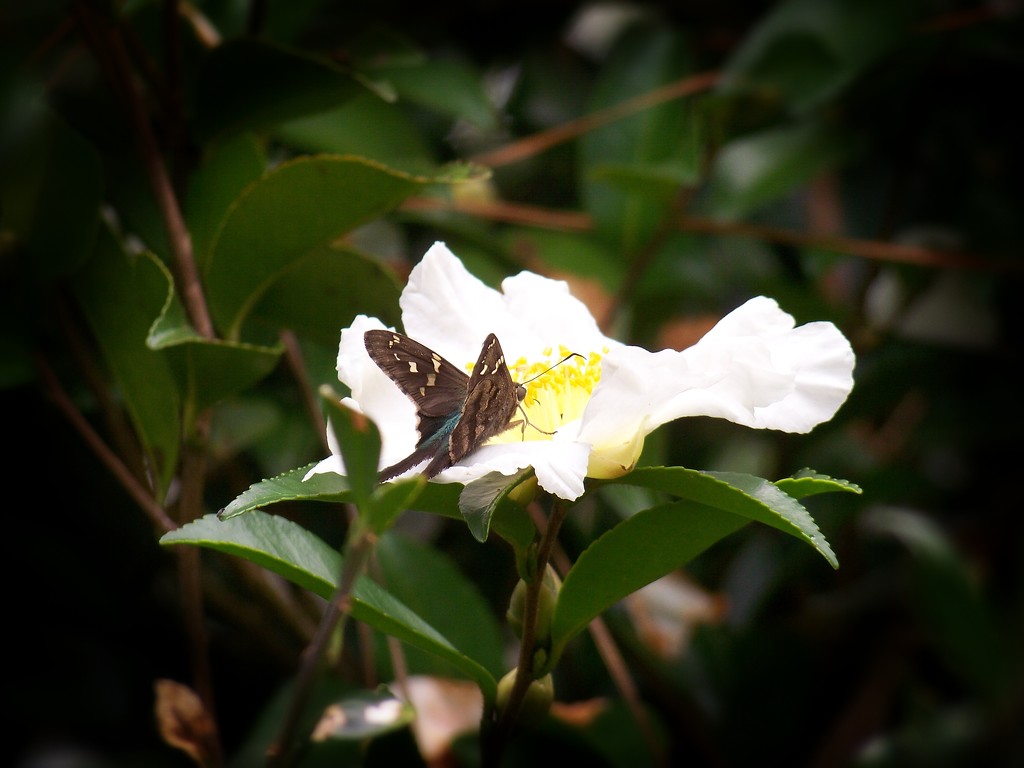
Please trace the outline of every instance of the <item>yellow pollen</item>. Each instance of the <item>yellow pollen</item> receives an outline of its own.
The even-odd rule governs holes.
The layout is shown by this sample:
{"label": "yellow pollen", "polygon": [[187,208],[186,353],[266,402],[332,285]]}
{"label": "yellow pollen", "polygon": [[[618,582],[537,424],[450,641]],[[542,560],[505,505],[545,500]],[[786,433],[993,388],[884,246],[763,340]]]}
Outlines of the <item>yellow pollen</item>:
{"label": "yellow pollen", "polygon": [[560,345],[557,353],[551,348],[544,349],[544,358],[530,362],[522,357],[509,366],[514,380],[525,383],[526,396],[512,421],[522,420],[524,411],[529,422],[523,431],[521,424],[495,438],[493,442],[506,442],[520,440],[551,440],[553,433],[562,426],[581,417],[584,409],[600,379],[602,356],[606,351],[572,355],[574,351]]}

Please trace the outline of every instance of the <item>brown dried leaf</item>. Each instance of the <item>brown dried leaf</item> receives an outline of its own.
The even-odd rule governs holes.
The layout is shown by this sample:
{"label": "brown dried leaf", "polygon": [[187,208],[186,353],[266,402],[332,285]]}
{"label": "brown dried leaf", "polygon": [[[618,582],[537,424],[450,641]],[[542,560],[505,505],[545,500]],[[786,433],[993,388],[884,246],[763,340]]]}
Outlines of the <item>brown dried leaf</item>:
{"label": "brown dried leaf", "polygon": [[189,687],[170,679],[158,679],[155,683],[155,716],[161,736],[166,743],[185,752],[198,764],[203,766],[215,764],[213,757],[217,751],[217,728],[198,695]]}

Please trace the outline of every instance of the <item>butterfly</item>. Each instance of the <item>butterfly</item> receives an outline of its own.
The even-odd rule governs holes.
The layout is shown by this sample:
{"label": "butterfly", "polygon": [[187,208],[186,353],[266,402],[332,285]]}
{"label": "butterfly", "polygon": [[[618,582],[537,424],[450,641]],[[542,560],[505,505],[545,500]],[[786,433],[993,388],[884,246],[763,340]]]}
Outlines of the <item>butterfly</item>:
{"label": "butterfly", "polygon": [[485,339],[472,373],[468,375],[424,345],[400,333],[384,330],[371,330],[364,333],[364,345],[369,356],[415,405],[420,438],[413,453],[381,471],[378,478],[382,482],[397,476],[428,459],[428,463],[422,473],[429,478],[454,465],[481,446],[488,439],[517,424],[511,420],[526,395],[526,387],[514,381],[506,364],[501,346],[495,334],[491,333]]}

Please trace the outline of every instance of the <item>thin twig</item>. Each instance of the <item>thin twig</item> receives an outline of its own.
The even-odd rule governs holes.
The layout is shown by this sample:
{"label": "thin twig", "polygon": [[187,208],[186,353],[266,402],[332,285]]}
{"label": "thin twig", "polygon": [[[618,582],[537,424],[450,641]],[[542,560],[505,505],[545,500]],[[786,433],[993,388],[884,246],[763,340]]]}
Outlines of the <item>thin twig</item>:
{"label": "thin twig", "polygon": [[268,766],[286,766],[291,764],[300,723],[315,682],[322,658],[336,627],[343,633],[346,619],[350,612],[352,591],[359,576],[365,571],[376,542],[376,535],[366,529],[357,533],[346,550],[338,587],[326,609],[313,639],[304,654],[287,712],[277,738],[268,751]]}
{"label": "thin twig", "polygon": [[708,72],[684,78],[612,106],[532,135],[470,158],[472,162],[492,167],[507,165],[537,155],[557,145],[574,139],[597,128],[672,100],[707,90],[717,83],[720,76],[718,72]]}
{"label": "thin twig", "polygon": [[147,114],[142,96],[133,77],[129,59],[121,35],[117,29],[109,26],[96,14],[87,0],[78,0],[75,5],[80,21],[96,57],[127,111],[144,165],[166,230],[181,294],[192,324],[198,333],[207,338],[214,338],[213,326],[204,297],[197,267],[195,263],[190,236],[178,203]]}
{"label": "thin twig", "polygon": [[555,497],[549,518],[542,529],[540,541],[537,549],[536,564],[531,580],[527,582],[522,623],[522,632],[519,655],[513,686],[502,710],[497,713],[497,722],[491,724],[482,735],[483,767],[498,766],[513,730],[528,689],[533,680],[533,663],[536,646],[536,630],[540,593],[543,587],[544,577],[561,526],[572,504]]}
{"label": "thin twig", "polygon": [[[588,624],[588,630],[613,682],[634,719],[649,750],[657,765],[665,765],[665,756],[664,751],[641,700],[639,690],[617,645],[607,625],[601,617],[597,617]],[[570,560],[561,545],[557,542],[552,554],[552,561],[560,577],[564,579],[571,566]],[[536,523],[543,514],[535,504],[530,504],[529,512]]]}
{"label": "thin twig", "polygon": [[[1010,258],[997,258],[969,252],[942,250],[919,246],[817,233],[802,232],[788,229],[688,215],[676,222],[679,231],[744,237],[805,248],[828,251],[879,262],[908,264],[929,268],[957,269],[993,273],[1016,273],[1024,271],[1024,261]],[[515,203],[409,198],[403,202],[401,209],[411,211],[427,211],[448,210],[484,219],[565,231],[589,231],[594,224],[588,214],[572,211],[561,211]]]}
{"label": "thin twig", "polygon": [[95,431],[63,389],[49,364],[40,354],[36,356],[36,367],[45,391],[82,437],[93,452],[108,469],[117,481],[146,514],[157,529],[164,532],[176,529],[177,525],[167,514],[163,508]]}
{"label": "thin twig", "polygon": [[279,336],[285,349],[285,358],[292,373],[297,381],[306,411],[320,438],[322,446],[326,452],[330,452],[327,440],[327,425],[318,403],[317,391],[311,385],[300,346],[294,333],[289,330],[282,330]]}

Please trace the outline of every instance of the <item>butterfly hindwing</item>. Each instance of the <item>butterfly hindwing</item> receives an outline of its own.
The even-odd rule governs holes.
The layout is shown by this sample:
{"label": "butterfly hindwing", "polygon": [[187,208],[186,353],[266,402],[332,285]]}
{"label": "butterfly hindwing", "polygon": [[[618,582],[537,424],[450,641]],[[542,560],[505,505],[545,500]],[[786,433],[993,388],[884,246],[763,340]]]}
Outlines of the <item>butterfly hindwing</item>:
{"label": "butterfly hindwing", "polygon": [[468,382],[466,399],[461,414],[448,439],[448,449],[446,453],[435,456],[425,471],[429,477],[457,463],[481,446],[485,441],[507,429],[525,391],[512,378],[504,359],[503,351],[495,334],[491,333],[485,340]]}
{"label": "butterfly hindwing", "polygon": [[381,471],[380,481],[397,476],[425,460],[431,459],[423,473],[430,478],[458,462],[491,437],[507,429],[525,390],[511,379],[498,338],[492,333],[485,340],[471,376],[466,374],[427,347],[399,333],[383,330],[372,330],[364,333],[364,344],[370,357],[416,406],[420,439],[414,452],[401,461]]}

